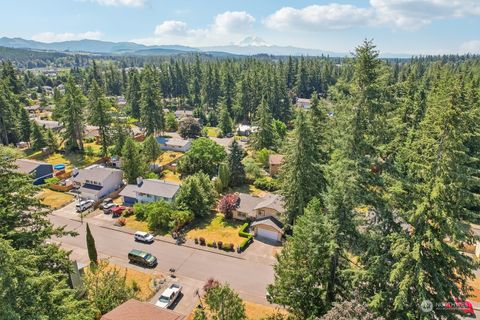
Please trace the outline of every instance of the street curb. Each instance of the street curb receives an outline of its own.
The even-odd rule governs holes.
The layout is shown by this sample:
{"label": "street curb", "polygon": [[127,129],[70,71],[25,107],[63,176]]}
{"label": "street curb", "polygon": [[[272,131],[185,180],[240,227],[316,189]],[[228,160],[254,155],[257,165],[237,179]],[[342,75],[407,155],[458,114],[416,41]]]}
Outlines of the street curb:
{"label": "street curb", "polygon": [[[207,250],[200,247],[194,246],[187,244],[183,244],[179,246],[181,246],[196,250],[202,251],[224,256],[229,257],[240,260],[246,260],[245,258],[233,255],[226,254],[221,252],[217,252],[212,250]],[[93,224],[95,225],[102,228],[115,231],[121,232],[127,234],[134,235],[135,232],[127,230],[119,229],[111,227],[98,224]],[[157,241],[167,243],[172,245],[176,245],[175,241],[170,241],[156,237],[155,236],[155,241]],[[82,222],[80,220],[69,218],[70,220],[78,222]]]}

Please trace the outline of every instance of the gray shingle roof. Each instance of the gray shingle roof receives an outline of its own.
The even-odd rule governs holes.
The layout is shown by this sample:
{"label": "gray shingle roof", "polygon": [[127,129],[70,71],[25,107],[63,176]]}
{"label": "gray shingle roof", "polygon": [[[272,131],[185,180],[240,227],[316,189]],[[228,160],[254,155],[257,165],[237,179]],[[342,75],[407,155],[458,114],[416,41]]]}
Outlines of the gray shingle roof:
{"label": "gray shingle roof", "polygon": [[253,226],[262,225],[268,225],[276,229],[283,234],[283,225],[279,220],[272,216],[267,216],[269,217],[266,217],[258,219],[251,224],[252,228]]}
{"label": "gray shingle roof", "polygon": [[137,193],[141,193],[172,199],[180,188],[180,185],[162,180],[154,179],[144,179],[140,186],[136,185],[130,184],[125,187],[119,195],[124,196],[135,198]]}
{"label": "gray shingle roof", "polygon": [[83,182],[87,180],[92,181],[102,182],[106,180],[113,172],[117,172],[122,170],[97,166],[92,168],[82,169],[79,170],[78,174],[73,177],[73,181]]}
{"label": "gray shingle roof", "polygon": [[50,164],[44,162],[27,159],[18,159],[14,162],[17,167],[16,171],[20,172],[21,173],[29,174],[33,172],[38,166],[43,165],[48,165]]}

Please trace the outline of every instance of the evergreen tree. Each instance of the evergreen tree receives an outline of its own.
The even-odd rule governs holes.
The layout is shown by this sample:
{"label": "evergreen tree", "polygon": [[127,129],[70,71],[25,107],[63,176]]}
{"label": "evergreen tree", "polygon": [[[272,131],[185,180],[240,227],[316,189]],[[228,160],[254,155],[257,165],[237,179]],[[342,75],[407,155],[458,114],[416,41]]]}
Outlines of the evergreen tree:
{"label": "evergreen tree", "polygon": [[46,144],[53,153],[56,150],[58,150],[59,146],[57,139],[53,131],[54,130],[48,129],[46,135]]}
{"label": "evergreen tree", "polygon": [[200,61],[198,53],[195,57],[195,62],[193,66],[191,81],[191,87],[190,92],[191,90],[193,106],[197,108],[198,107],[200,107],[201,103],[201,93],[202,73]]}
{"label": "evergreen tree", "polygon": [[230,174],[229,185],[233,187],[241,185],[244,183],[246,176],[244,166],[242,162],[243,156],[244,158],[245,153],[243,149],[235,139],[234,139],[229,147],[229,152],[227,161]]}
{"label": "evergreen tree", "polygon": [[216,283],[215,285],[204,288],[206,293],[205,296],[205,301],[208,306],[208,309],[211,315],[211,320],[246,320],[247,318],[245,311],[245,305],[237,293],[230,288],[228,284],[222,284]]}
{"label": "evergreen tree", "polygon": [[285,306],[295,315],[301,319],[313,319],[325,313],[330,307],[329,302],[326,297],[332,255],[336,245],[333,237],[334,227],[323,213],[322,205],[318,199],[313,199],[306,208],[304,215],[300,216],[293,227],[293,236],[288,238],[282,251],[277,257],[277,262],[274,267],[275,273],[275,279],[273,285],[269,286],[268,291],[274,302]]}
{"label": "evergreen tree", "polygon": [[219,109],[220,109],[219,129],[220,129],[223,135],[227,134],[232,133],[232,120],[230,117],[227,107],[225,103],[222,103]]}
{"label": "evergreen tree", "polygon": [[136,179],[144,175],[146,171],[145,164],[139,149],[134,141],[130,136],[125,141],[122,150],[122,158],[123,164],[122,168],[125,177],[128,183],[132,184],[136,183]]}
{"label": "evergreen tree", "polygon": [[223,100],[225,104],[227,112],[227,115],[232,115],[234,99],[235,95],[235,82],[234,78],[232,74],[232,70],[228,70],[226,67],[223,71],[222,84],[222,92]]}
{"label": "evergreen tree", "polygon": [[32,135],[32,126],[28,113],[25,108],[20,108],[20,123],[21,139],[26,142],[30,141],[31,133]]}
{"label": "evergreen tree", "polygon": [[126,97],[128,104],[129,112],[133,118],[139,119],[141,115],[141,108],[140,104],[141,98],[141,86],[140,82],[139,75],[136,69],[132,68],[129,72],[128,83],[128,87]]}
{"label": "evergreen tree", "polygon": [[105,156],[108,154],[109,138],[110,125],[112,121],[109,112],[111,106],[109,102],[106,98],[103,92],[94,79],[90,87],[89,98],[89,107],[90,111],[89,118],[91,124],[99,127],[98,128],[102,147],[102,155]]}
{"label": "evergreen tree", "polygon": [[91,263],[96,264],[97,264],[98,260],[96,247],[95,245],[95,241],[89,227],[89,225],[87,222],[86,229],[86,238],[88,253],[89,259]]}
{"label": "evergreen tree", "polygon": [[111,150],[112,155],[116,155],[118,156],[122,155],[122,150],[126,140],[131,134],[130,130],[127,124],[119,120],[118,120],[113,123],[112,128],[112,141],[114,144],[112,151]]}
{"label": "evergreen tree", "polygon": [[82,93],[81,89],[77,87],[72,76],[68,76],[67,83],[65,86],[65,94],[61,106],[61,110],[59,110],[59,118],[65,127],[64,136],[66,140],[66,149],[71,150],[83,150],[83,138],[84,120],[85,98]]}
{"label": "evergreen tree", "polygon": [[303,98],[307,98],[309,95],[308,80],[308,76],[305,64],[305,59],[302,57],[299,64],[298,71],[296,75],[295,82],[295,89],[297,96]]}
{"label": "evergreen tree", "polygon": [[35,150],[39,150],[47,146],[47,143],[45,137],[44,131],[34,120],[32,123],[32,134],[31,138],[32,144],[32,148]]}
{"label": "evergreen tree", "polygon": [[159,144],[155,138],[151,135],[144,140],[143,145],[143,153],[146,160],[153,164],[157,160],[161,153],[160,145]]}
{"label": "evergreen tree", "polygon": [[196,217],[201,217],[209,215],[212,208],[216,200],[216,193],[213,185],[208,175],[200,171],[188,177],[184,180],[180,189],[175,199],[176,206],[184,210],[189,210],[193,212]]}
{"label": "evergreen tree", "polygon": [[293,222],[297,216],[302,215],[305,207],[311,199],[321,194],[325,189],[325,180],[321,165],[322,164],[321,157],[314,139],[311,126],[304,111],[298,111],[293,130],[290,134],[286,142],[285,151],[285,160],[280,173],[281,190],[284,197],[287,211],[289,214],[289,222]]}
{"label": "evergreen tree", "polygon": [[154,134],[157,132],[164,130],[164,121],[163,110],[161,100],[161,96],[155,71],[152,66],[147,66],[143,73],[141,88],[141,119],[142,123],[145,128],[147,135]]}
{"label": "evergreen tree", "polygon": [[257,111],[257,117],[255,123],[254,123],[257,128],[254,137],[254,145],[257,150],[265,148],[270,149],[273,145],[274,141],[273,122],[273,118],[268,105],[265,99],[263,99]]}
{"label": "evergreen tree", "polygon": [[230,175],[229,168],[226,163],[221,163],[219,166],[218,170],[218,174],[215,183],[216,188],[217,192],[221,193],[222,192],[229,186],[230,182]]}

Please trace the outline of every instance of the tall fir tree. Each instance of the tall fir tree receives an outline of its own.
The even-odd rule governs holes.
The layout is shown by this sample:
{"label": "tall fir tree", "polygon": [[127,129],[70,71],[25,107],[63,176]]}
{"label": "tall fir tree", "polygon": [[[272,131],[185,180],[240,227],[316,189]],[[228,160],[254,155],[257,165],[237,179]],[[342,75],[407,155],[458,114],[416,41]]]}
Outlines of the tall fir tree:
{"label": "tall fir tree", "polygon": [[30,141],[30,139],[32,132],[32,126],[28,113],[25,108],[21,108],[20,111],[20,127],[21,137],[23,141],[28,142]]}
{"label": "tall fir tree", "polygon": [[152,66],[147,66],[143,73],[141,88],[141,119],[142,123],[145,128],[147,135],[154,134],[164,130],[164,118],[160,91],[156,74],[156,69]]}
{"label": "tall fir tree", "polygon": [[84,113],[86,104],[85,98],[80,88],[76,85],[72,76],[68,76],[67,83],[65,86],[65,94],[61,105],[61,109],[59,113],[60,117],[60,122],[62,122],[65,128],[64,135],[66,142],[66,150],[83,150]]}
{"label": "tall fir tree", "polygon": [[144,141],[143,144],[143,153],[146,160],[153,164],[158,158],[161,154],[162,152],[159,144],[153,135],[149,135]]}
{"label": "tall fir tree", "polygon": [[136,69],[132,68],[129,72],[128,82],[128,86],[126,95],[126,99],[128,103],[129,112],[133,118],[139,119],[141,115],[141,83],[139,77],[138,71]]}
{"label": "tall fir tree", "polygon": [[132,184],[136,183],[136,178],[143,176],[146,172],[145,163],[143,158],[138,147],[132,138],[128,137],[125,142],[122,149],[122,159],[123,163],[122,168],[126,179],[128,183]]}
{"label": "tall fir tree", "polygon": [[32,145],[32,149],[37,150],[39,150],[47,146],[47,144],[44,129],[42,129],[34,120],[32,123],[32,132],[31,137]]}
{"label": "tall fir tree", "polygon": [[244,158],[245,152],[238,142],[234,139],[229,147],[229,152],[227,160],[228,165],[230,173],[230,186],[235,187],[243,184],[245,180],[246,176],[244,166],[241,160]]}
{"label": "tall fir tree", "polygon": [[89,96],[89,118],[90,124],[94,125],[98,127],[101,143],[102,149],[101,147],[102,155],[105,156],[108,154],[108,147],[110,143],[110,127],[112,120],[110,115],[110,111],[111,105],[104,95],[103,91],[94,79],[90,87]]}
{"label": "tall fir tree", "polygon": [[254,135],[254,143],[255,149],[259,150],[264,148],[269,149],[273,146],[274,142],[273,122],[273,118],[268,104],[267,103],[266,99],[263,99],[260,105],[257,110],[256,120],[254,124],[258,128]]}

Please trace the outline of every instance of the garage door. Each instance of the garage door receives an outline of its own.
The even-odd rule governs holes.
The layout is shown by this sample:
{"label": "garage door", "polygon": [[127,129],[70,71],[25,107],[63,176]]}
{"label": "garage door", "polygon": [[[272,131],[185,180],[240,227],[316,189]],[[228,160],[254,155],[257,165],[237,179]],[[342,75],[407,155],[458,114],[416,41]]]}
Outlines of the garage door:
{"label": "garage door", "polygon": [[278,233],[274,231],[269,230],[258,227],[257,232],[257,236],[263,238],[276,241],[278,240]]}

